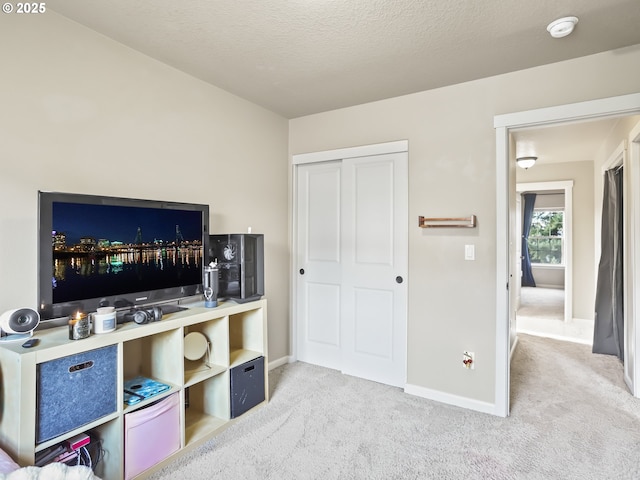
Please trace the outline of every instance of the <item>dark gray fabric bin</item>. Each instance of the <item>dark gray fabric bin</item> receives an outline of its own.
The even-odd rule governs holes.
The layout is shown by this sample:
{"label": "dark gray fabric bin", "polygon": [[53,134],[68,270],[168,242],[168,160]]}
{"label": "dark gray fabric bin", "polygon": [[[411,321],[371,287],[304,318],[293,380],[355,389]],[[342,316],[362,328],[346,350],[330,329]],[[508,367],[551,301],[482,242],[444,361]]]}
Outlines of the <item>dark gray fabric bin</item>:
{"label": "dark gray fabric bin", "polygon": [[236,418],[265,400],[264,359],[262,356],[254,360],[249,361],[241,365],[231,368],[230,372],[231,386],[231,418]]}
{"label": "dark gray fabric bin", "polygon": [[68,432],[114,412],[117,410],[117,346],[113,345],[42,363],[37,366],[36,394],[37,406],[36,441],[40,443]]}

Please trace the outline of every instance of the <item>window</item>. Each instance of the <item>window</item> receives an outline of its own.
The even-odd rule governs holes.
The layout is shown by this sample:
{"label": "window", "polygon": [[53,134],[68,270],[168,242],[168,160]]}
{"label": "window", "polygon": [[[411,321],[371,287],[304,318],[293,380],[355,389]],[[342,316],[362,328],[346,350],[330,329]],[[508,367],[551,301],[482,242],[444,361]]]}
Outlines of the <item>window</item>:
{"label": "window", "polygon": [[564,213],[562,210],[534,210],[528,241],[529,252],[532,264],[540,264],[563,265]]}

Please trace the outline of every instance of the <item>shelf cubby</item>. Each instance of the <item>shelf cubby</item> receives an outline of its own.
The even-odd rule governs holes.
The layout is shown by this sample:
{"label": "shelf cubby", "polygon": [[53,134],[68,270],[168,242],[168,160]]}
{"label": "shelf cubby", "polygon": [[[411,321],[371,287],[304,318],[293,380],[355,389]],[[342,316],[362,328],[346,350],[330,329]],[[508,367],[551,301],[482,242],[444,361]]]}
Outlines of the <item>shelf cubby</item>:
{"label": "shelf cubby", "polygon": [[189,445],[209,437],[211,433],[224,427],[230,419],[229,374],[227,370],[221,374],[192,385],[185,389],[185,445]]}
{"label": "shelf cubby", "polygon": [[234,314],[229,316],[229,367],[237,366],[254,359],[265,354],[265,327],[262,321],[262,313],[258,308]]}
{"label": "shelf cubby", "polygon": [[89,431],[89,435],[97,439],[101,442],[101,448],[103,452],[103,456],[100,460],[95,470],[96,475],[103,479],[112,478],[119,478],[122,476],[121,467],[124,461],[122,449],[123,437],[123,428],[122,417],[117,418],[102,424]]}
{"label": "shelf cubby", "polygon": [[119,416],[117,412],[100,418],[87,424],[78,427],[52,439],[38,444],[35,446],[34,451],[37,452],[57,444],[67,439],[91,429],[95,427],[115,419]]}
{"label": "shelf cubby", "polygon": [[229,364],[228,321],[228,317],[224,317],[201,323],[187,326],[184,330],[184,335],[195,332],[204,335],[208,343],[208,351],[206,355],[198,360],[190,360],[184,357],[184,386],[187,387],[211,377],[215,376],[226,371]]}
{"label": "shelf cubby", "polygon": [[142,376],[175,386],[183,384],[183,371],[179,362],[174,361],[178,353],[182,351],[182,329],[172,329],[149,336],[133,339],[123,343],[123,373],[124,381],[138,376]]}

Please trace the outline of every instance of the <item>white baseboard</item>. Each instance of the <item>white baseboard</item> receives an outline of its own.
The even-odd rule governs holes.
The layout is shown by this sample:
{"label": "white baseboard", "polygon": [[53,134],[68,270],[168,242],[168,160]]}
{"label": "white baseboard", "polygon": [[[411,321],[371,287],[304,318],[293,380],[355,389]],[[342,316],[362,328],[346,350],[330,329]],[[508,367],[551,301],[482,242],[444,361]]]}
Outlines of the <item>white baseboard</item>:
{"label": "white baseboard", "polygon": [[268,365],[268,369],[271,370],[278,367],[286,364],[291,363],[294,361],[292,357],[287,355],[275,360],[271,361]]}
{"label": "white baseboard", "polygon": [[405,384],[404,392],[408,394],[417,396],[447,404],[489,414],[496,415],[495,404],[480,401],[438,391],[415,385]]}
{"label": "white baseboard", "polygon": [[509,360],[511,363],[512,358],[517,346],[519,340],[517,334],[516,336],[513,345],[510,350]]}
{"label": "white baseboard", "polygon": [[594,323],[594,319],[585,319],[581,318],[573,317],[572,321],[581,322],[589,322]]}

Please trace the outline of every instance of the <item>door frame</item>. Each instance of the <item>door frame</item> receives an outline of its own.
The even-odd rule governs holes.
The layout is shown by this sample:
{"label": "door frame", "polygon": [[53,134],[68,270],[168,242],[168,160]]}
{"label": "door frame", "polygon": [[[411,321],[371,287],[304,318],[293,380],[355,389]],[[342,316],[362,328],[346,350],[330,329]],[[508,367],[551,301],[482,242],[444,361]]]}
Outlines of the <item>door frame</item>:
{"label": "door frame", "polygon": [[[640,113],[640,93],[631,94],[576,103],[494,116],[494,126],[496,138],[496,330],[495,414],[505,417],[509,415],[510,377],[510,329],[509,314],[510,308],[509,289],[509,271],[511,256],[509,240],[510,229],[509,220],[509,193],[516,188],[509,174],[509,163],[516,161],[510,150],[509,133],[514,129],[594,119],[613,116],[635,115]],[[631,194],[636,197],[639,193],[634,184]],[[635,371],[639,365],[638,355],[635,355]],[[640,247],[634,246],[636,253],[640,253]],[[627,320],[635,325],[635,319],[631,318]],[[638,218],[632,217],[635,225]],[[633,328],[638,339],[637,329]]]}
{"label": "door frame", "polygon": [[[408,153],[408,139],[389,142],[344,148],[291,155],[291,207],[290,211],[291,225],[290,286],[290,335],[289,339],[291,355],[289,361],[293,362],[298,359],[297,337],[298,331],[297,325],[298,321],[297,316],[297,268],[296,261],[298,253],[297,223],[298,207],[295,201],[298,193],[297,188],[298,174],[297,169],[298,165],[341,160],[352,158],[398,153]],[[405,382],[406,378],[406,357],[405,359]]]}
{"label": "door frame", "polygon": [[[516,184],[516,191],[518,195],[530,191],[541,191],[562,190],[564,194],[564,224],[563,228],[564,234],[563,256],[564,266],[564,321],[567,322],[571,321],[573,317],[573,213],[573,180],[567,181],[555,181],[533,182],[530,183],[520,182]],[[520,226],[515,226],[515,228],[521,228]],[[516,256],[514,255],[514,261],[516,261]]]}
{"label": "door frame", "polygon": [[[629,164],[630,175],[625,186],[631,193],[630,198],[625,205],[629,206],[630,212],[624,215],[630,224],[626,226],[629,234],[625,239],[629,240],[630,247],[624,252],[630,256],[627,262],[628,267],[625,271],[625,283],[626,287],[624,308],[627,316],[634,319],[629,329],[625,328],[625,360],[630,356],[634,359],[630,365],[625,365],[624,379],[633,395],[640,398],[640,363],[638,359],[640,350],[640,324],[635,321],[639,309],[640,295],[638,288],[640,280],[640,248],[638,244],[640,240],[640,184],[640,122],[631,130],[628,140],[626,160]],[[626,297],[630,291],[631,295]]]}

